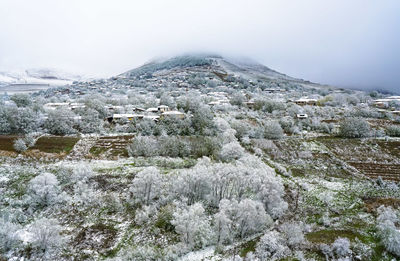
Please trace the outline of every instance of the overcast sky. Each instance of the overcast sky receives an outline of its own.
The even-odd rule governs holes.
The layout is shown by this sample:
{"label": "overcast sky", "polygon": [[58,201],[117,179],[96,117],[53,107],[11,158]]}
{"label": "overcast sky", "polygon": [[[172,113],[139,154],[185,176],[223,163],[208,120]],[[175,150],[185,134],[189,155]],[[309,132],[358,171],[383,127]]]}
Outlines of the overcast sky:
{"label": "overcast sky", "polygon": [[229,56],[248,57],[288,75],[318,82],[359,88],[378,87],[395,90],[400,89],[400,0],[245,0],[241,1],[229,0],[147,0],[143,1],[117,0],[0,0],[0,70],[4,71],[25,68],[52,67],[73,72],[104,77],[115,75],[138,66],[155,57],[162,57],[191,52],[211,52]]}

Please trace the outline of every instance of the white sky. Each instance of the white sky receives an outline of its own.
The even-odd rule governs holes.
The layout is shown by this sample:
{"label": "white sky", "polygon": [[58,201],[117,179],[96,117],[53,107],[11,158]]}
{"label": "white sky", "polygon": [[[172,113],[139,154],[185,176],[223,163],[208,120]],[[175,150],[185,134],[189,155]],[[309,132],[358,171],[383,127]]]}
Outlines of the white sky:
{"label": "white sky", "polygon": [[78,73],[105,77],[115,75],[138,66],[155,57],[168,56],[191,52],[211,52],[229,56],[248,57],[258,61],[274,69],[292,76],[314,81],[352,87],[380,87],[400,91],[400,0],[394,0],[228,0],[146,0],[141,1],[113,0],[0,0],[0,70],[4,71],[25,68],[45,67],[56,68]]}

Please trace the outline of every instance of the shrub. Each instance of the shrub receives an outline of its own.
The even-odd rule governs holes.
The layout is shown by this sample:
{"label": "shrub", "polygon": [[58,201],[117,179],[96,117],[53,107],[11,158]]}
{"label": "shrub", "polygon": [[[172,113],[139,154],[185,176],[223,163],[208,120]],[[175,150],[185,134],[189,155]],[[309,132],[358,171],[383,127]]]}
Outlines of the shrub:
{"label": "shrub", "polygon": [[175,226],[175,230],[180,236],[182,244],[183,243],[190,249],[195,249],[202,248],[208,245],[212,242],[213,237],[213,233],[210,222],[201,203],[196,203],[191,206],[187,208],[182,209],[178,208],[173,214],[173,220],[170,222]]}
{"label": "shrub", "polygon": [[244,150],[238,142],[231,142],[229,143],[224,145],[221,150],[220,155],[221,160],[227,162],[231,161],[236,160],[243,156],[244,152]]}
{"label": "shrub", "polygon": [[146,136],[137,136],[133,141],[127,148],[129,156],[135,157],[139,156],[150,157],[158,154],[158,145],[157,141],[154,137]]}
{"label": "shrub", "polygon": [[371,133],[370,127],[367,121],[364,120],[359,118],[348,118],[343,121],[340,126],[340,130],[339,134],[341,137],[350,138],[358,138],[369,137]]}
{"label": "shrub", "polygon": [[394,137],[400,137],[400,127],[398,126],[397,126],[391,125],[393,126],[389,126],[386,130],[386,134],[389,136]]}
{"label": "shrub", "polygon": [[386,250],[399,257],[400,257],[400,231],[396,228],[395,224],[400,220],[395,213],[392,208],[388,207],[381,206],[378,210],[378,214],[379,214],[377,219],[378,223],[377,227],[378,229],[378,234],[382,242],[386,249]]}
{"label": "shrub", "polygon": [[264,130],[264,137],[268,139],[278,139],[282,138],[284,134],[283,130],[278,122],[274,121],[269,121],[271,122],[266,123]]}
{"label": "shrub", "polygon": [[13,146],[16,151],[20,153],[26,151],[28,148],[24,140],[20,138],[21,139],[18,139],[14,141],[14,145]]}

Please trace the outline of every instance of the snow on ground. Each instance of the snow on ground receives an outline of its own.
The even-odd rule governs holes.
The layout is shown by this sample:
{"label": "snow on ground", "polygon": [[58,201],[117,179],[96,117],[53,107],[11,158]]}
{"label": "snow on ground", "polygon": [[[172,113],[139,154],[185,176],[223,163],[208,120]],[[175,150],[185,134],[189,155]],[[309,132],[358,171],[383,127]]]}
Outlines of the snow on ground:
{"label": "snow on ground", "polygon": [[177,260],[182,261],[194,261],[208,260],[212,260],[208,258],[210,258],[215,255],[214,254],[215,247],[211,246],[204,249],[198,251],[194,251],[189,253],[182,257]]}
{"label": "snow on ground", "polygon": [[25,243],[23,244],[26,244],[32,241],[33,237],[33,234],[26,229],[23,229],[18,231],[17,230],[16,234],[19,239]]}
{"label": "snow on ground", "polygon": [[325,187],[330,190],[338,191],[339,190],[343,190],[344,188],[344,184],[340,182],[336,182],[324,180],[321,180],[319,181],[320,185],[321,185]]}

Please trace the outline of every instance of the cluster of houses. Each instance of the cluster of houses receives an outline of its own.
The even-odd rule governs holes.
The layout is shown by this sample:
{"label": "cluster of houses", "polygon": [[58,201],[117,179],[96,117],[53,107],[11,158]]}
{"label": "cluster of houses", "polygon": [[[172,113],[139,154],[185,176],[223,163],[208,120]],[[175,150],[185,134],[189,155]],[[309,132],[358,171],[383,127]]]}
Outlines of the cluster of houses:
{"label": "cluster of houses", "polygon": [[220,105],[229,104],[230,102],[228,98],[228,94],[225,92],[209,92],[207,95],[207,97],[211,98],[213,101],[209,102],[208,105],[211,106],[215,106]]}
{"label": "cluster of houses", "polygon": [[383,109],[388,108],[390,107],[391,103],[399,103],[400,105],[400,96],[391,96],[386,98],[374,100],[374,105],[379,108]]}
{"label": "cluster of houses", "polygon": [[61,108],[69,109],[71,110],[75,110],[81,108],[85,108],[85,106],[83,103],[67,102],[60,103],[62,102],[58,103],[48,103],[44,104],[43,108],[47,110],[55,110]]}
{"label": "cluster of houses", "polygon": [[317,99],[304,98],[300,98],[300,99],[294,101],[297,105],[304,106],[306,105],[313,106],[317,105]]}
{"label": "cluster of houses", "polygon": [[184,113],[175,110],[171,110],[168,106],[164,105],[160,105],[159,107],[153,108],[144,109],[142,108],[135,108],[135,111],[140,112],[142,113],[136,113],[128,114],[130,113],[120,114],[114,114],[111,116],[107,117],[108,122],[113,123],[119,122],[120,123],[129,123],[130,121],[137,120],[141,120],[145,119],[152,120],[156,122],[157,122],[161,119],[170,118],[175,118],[182,119],[185,117]]}
{"label": "cluster of houses", "polygon": [[[109,111],[110,115],[106,119],[108,122],[113,123],[117,122],[122,123],[126,123],[133,120],[137,120],[148,119],[152,120],[156,122],[161,119],[174,117],[179,119],[183,119],[185,115],[181,111],[171,110],[168,105],[163,105],[146,109],[137,107],[127,106],[119,106],[107,105],[105,108]],[[58,109],[63,108],[71,110],[75,110],[79,108],[83,108],[87,107],[82,103],[70,102],[65,102],[61,103],[46,103],[43,107],[47,110],[54,110]],[[115,113],[120,111],[131,111],[134,113]]]}

